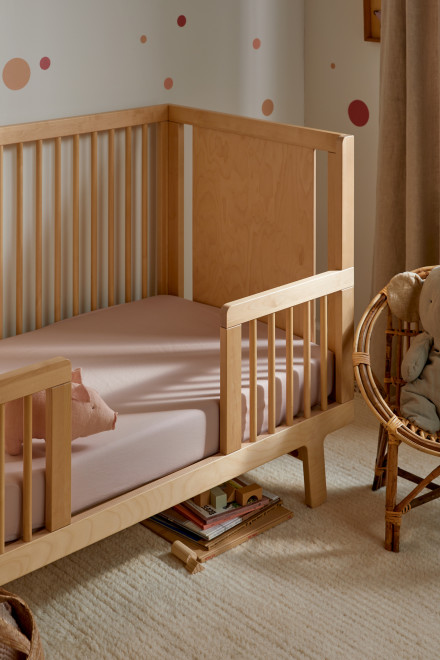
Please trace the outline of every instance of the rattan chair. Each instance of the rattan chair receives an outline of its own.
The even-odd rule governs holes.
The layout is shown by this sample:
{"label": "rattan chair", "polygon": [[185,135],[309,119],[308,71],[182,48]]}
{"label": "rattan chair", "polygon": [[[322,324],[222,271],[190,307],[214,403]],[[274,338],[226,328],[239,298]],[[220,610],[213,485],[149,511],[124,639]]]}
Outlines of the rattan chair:
{"label": "rattan chair", "polygon": [[[355,333],[353,360],[356,381],[363,397],[380,422],[373,488],[375,491],[386,483],[385,540],[385,549],[399,552],[400,529],[402,516],[410,510],[440,496],[440,486],[432,482],[440,473],[440,464],[424,478],[399,468],[398,463],[398,451],[401,441],[417,450],[440,457],[440,433],[433,435],[421,429],[400,415],[400,389],[405,382],[401,376],[400,367],[403,356],[413,337],[421,331],[417,324],[402,322],[394,317],[389,308],[387,298],[387,286],[371,302],[364,314]],[[384,380],[381,384],[373,373],[371,366],[370,351],[374,327],[382,313],[386,314],[385,365]],[[417,484],[410,493],[397,503],[397,484],[398,476]],[[434,266],[415,270],[424,280]],[[425,488],[428,492],[420,495]]]}

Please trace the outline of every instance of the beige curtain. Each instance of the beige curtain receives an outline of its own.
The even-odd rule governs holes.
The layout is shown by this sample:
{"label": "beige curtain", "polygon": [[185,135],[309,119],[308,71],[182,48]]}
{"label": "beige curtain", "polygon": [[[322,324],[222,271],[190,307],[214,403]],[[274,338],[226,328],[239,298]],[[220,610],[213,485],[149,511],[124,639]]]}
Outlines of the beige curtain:
{"label": "beige curtain", "polygon": [[440,208],[439,139],[439,28],[440,0],[382,0],[380,96],[377,197],[373,274],[373,293],[378,292],[395,273],[422,266],[440,263],[440,231],[439,212]]}

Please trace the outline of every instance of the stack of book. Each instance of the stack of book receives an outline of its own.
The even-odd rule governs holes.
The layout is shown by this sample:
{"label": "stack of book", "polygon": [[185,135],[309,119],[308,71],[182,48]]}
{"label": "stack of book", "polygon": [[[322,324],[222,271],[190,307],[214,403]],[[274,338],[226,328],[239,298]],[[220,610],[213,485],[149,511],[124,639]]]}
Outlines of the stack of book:
{"label": "stack of book", "polygon": [[[292,517],[293,513],[283,506],[280,497],[263,489],[260,499],[252,498],[242,505],[235,501],[231,501],[224,506],[216,507],[210,504],[200,505],[190,499],[144,521],[145,526],[172,543],[176,540],[180,540],[197,553],[198,560],[203,562],[259,534]],[[220,485],[221,489],[242,488],[252,483],[241,477]]]}

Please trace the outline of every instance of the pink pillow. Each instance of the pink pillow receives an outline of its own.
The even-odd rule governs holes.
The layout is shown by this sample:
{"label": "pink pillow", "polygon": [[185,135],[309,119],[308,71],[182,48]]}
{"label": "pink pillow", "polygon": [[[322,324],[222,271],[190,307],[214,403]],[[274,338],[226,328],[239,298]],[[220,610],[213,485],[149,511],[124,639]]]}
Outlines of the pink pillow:
{"label": "pink pillow", "polygon": [[[72,371],[72,440],[115,428],[117,414],[105,403],[96,390],[87,387],[82,383],[81,368]],[[23,441],[23,398],[5,404],[5,422],[6,450],[11,456],[21,453]],[[45,425],[46,391],[41,391],[32,396],[32,432],[33,438],[45,438]]]}

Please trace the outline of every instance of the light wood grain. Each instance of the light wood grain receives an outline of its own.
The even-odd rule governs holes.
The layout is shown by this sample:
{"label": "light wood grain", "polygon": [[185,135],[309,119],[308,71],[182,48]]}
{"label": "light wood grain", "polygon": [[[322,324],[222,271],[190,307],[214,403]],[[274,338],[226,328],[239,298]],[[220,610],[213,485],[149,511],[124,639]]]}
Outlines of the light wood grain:
{"label": "light wood grain", "polygon": [[342,405],[330,405],[326,412],[313,413],[310,419],[296,421],[293,427],[283,427],[275,434],[262,437],[260,441],[242,445],[241,450],[227,455],[218,455],[202,461],[73,517],[71,525],[50,534],[43,532],[35,533],[31,544],[11,543],[0,558],[0,584],[6,583],[100,540],[216,485],[307,444],[313,434],[324,435],[352,421],[354,409],[352,401]]}
{"label": "light wood grain", "polygon": [[0,404],[20,398],[54,386],[70,382],[71,378],[71,364],[69,360],[61,357],[56,357],[51,359],[34,363],[28,366],[7,372],[0,373]]}
{"label": "light wood grain", "polygon": [[341,134],[278,123],[241,117],[234,115],[174,105],[169,105],[169,120],[173,122],[185,123],[202,128],[234,133],[245,136],[280,142],[284,144],[294,145],[308,149],[315,149],[332,152],[337,150]]}
{"label": "light wood grain", "polygon": [[46,487],[45,498],[46,504],[45,523],[47,530],[52,531],[69,524],[71,519],[71,443],[72,433],[71,410],[71,381],[46,390]]}
{"label": "light wood grain", "polygon": [[169,142],[168,205],[168,294],[177,295],[183,297],[184,287],[184,129],[183,125],[169,123]]}
{"label": "light wood grain", "polygon": [[19,143],[16,147],[16,334],[21,334],[23,330],[23,144]]}
{"label": "light wood grain", "polygon": [[4,553],[5,545],[5,469],[5,453],[6,449],[5,436],[5,407],[2,403],[0,406],[0,554]]}
{"label": "light wood grain", "polygon": [[3,167],[3,160],[4,156],[3,151],[3,146],[0,146],[0,338],[3,338],[3,296],[4,298],[3,289],[3,236],[4,216],[4,212],[3,208],[4,200]]}
{"label": "light wood grain", "polygon": [[148,296],[148,198],[148,126],[143,124],[142,129],[142,199],[142,284],[142,297],[145,298]]}
{"label": "light wood grain", "polygon": [[294,411],[293,405],[294,401],[294,382],[293,361],[294,357],[293,352],[293,307],[289,307],[286,311],[286,424],[289,426],[293,425]]}
{"label": "light wood grain", "polygon": [[249,426],[250,428],[250,441],[254,442],[257,438],[257,321],[252,319],[249,323],[249,378],[250,394],[249,398],[250,402],[250,412],[249,410],[250,420]]}
{"label": "light wood grain", "polygon": [[22,499],[23,540],[28,543],[32,538],[32,395],[24,396],[23,415],[23,476]]}
{"label": "light wood grain", "polygon": [[61,320],[61,230],[61,137],[55,138],[55,157],[54,180],[54,311],[55,322]]}
{"label": "light wood grain", "polygon": [[72,240],[73,286],[73,316],[79,315],[79,276],[80,272],[79,251],[79,143],[79,135],[75,135],[73,139],[73,179],[72,183],[73,189],[73,207],[72,230]]}
{"label": "light wood grain", "polygon": [[336,152],[328,154],[328,270],[352,267],[354,263],[354,139],[351,135],[339,138]]}
{"label": "light wood grain", "polygon": [[303,389],[304,394],[303,409],[304,417],[308,419],[311,415],[311,342],[311,304],[308,300],[304,305],[304,320],[303,327],[304,331],[303,338],[303,362],[304,366]]}
{"label": "light wood grain", "polygon": [[107,171],[108,193],[108,213],[107,222],[108,244],[108,305],[112,306],[115,302],[115,214],[115,150],[114,143],[115,133],[113,129],[108,130],[108,156]]}
{"label": "light wood grain", "polygon": [[261,139],[195,127],[193,133],[194,184],[193,217],[193,300],[220,307],[227,302],[313,275],[315,246],[314,223],[314,151]]}
{"label": "light wood grain", "polygon": [[91,165],[91,203],[90,216],[91,222],[90,226],[91,264],[91,309],[94,310],[98,308],[98,268],[97,221],[97,200],[98,196],[97,185],[97,132],[91,133],[91,149],[90,153]]}
{"label": "light wood grain", "polygon": [[168,120],[168,105],[157,105],[155,106],[143,107],[127,110],[94,114],[65,118],[5,126],[0,127],[0,145],[8,145],[38,140],[45,140],[74,135],[89,134],[95,131],[107,131],[111,129],[120,129],[129,126],[138,126],[144,124],[149,124]]}
{"label": "light wood grain", "polygon": [[157,172],[157,255],[157,288],[159,294],[166,294],[168,290],[168,187],[169,147],[168,122],[158,123],[157,130],[156,162]]}
{"label": "light wood grain", "polygon": [[294,282],[250,296],[224,304],[222,308],[221,327],[229,327],[246,322],[254,318],[260,318],[270,313],[274,313],[318,298],[323,295],[328,295],[336,291],[353,288],[354,279],[354,268],[348,268],[341,271],[328,271]]}
{"label": "light wood grain", "polygon": [[321,409],[326,410],[328,405],[327,384],[327,380],[328,376],[327,367],[328,339],[328,301],[327,296],[323,296],[320,300],[320,387]]}
{"label": "light wood grain", "polygon": [[43,174],[42,169],[42,140],[37,140],[35,147],[35,324],[37,329],[42,327],[42,270],[43,257],[42,250],[42,178]]}
{"label": "light wood grain", "polygon": [[276,389],[275,366],[275,314],[270,314],[267,321],[268,325],[268,429],[269,433],[274,433],[276,428]]}
{"label": "light wood grain", "polygon": [[132,131],[131,127],[126,127],[125,130],[125,302],[130,302],[132,298]]}
{"label": "light wood grain", "polygon": [[235,451],[240,448],[242,431],[241,424],[241,325],[228,329],[220,328],[220,453],[227,454]]}

